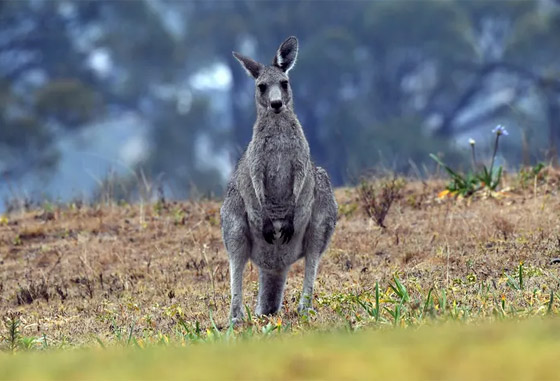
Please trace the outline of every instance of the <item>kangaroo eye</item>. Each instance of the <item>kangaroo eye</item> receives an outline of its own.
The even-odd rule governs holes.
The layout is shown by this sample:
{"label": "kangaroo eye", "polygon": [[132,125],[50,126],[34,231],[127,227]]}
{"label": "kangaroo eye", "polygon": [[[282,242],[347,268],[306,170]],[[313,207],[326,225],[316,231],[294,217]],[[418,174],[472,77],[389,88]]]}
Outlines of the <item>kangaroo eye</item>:
{"label": "kangaroo eye", "polygon": [[284,80],[285,81],[281,81],[281,85],[284,90],[287,90],[288,88],[288,81]]}
{"label": "kangaroo eye", "polygon": [[258,85],[258,87],[261,93],[264,93],[266,91],[267,87],[267,85],[263,83],[262,83]]}

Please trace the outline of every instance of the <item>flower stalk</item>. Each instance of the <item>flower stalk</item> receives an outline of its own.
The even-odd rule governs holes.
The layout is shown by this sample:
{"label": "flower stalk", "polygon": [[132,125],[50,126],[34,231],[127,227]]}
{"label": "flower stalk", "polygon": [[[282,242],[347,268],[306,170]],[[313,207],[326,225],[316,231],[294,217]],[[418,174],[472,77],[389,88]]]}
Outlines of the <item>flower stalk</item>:
{"label": "flower stalk", "polygon": [[503,135],[507,136],[509,134],[506,129],[502,125],[498,125],[497,127],[492,130],[492,132],[496,134],[495,144],[494,145],[494,149],[491,161],[489,172],[492,177],[493,175],[493,168],[495,160],[497,153],[499,141],[500,136]]}
{"label": "flower stalk", "polygon": [[476,162],[475,143],[476,143],[474,139],[470,138],[472,139],[469,139],[469,143],[471,147],[471,153],[472,167],[473,173],[476,172]]}

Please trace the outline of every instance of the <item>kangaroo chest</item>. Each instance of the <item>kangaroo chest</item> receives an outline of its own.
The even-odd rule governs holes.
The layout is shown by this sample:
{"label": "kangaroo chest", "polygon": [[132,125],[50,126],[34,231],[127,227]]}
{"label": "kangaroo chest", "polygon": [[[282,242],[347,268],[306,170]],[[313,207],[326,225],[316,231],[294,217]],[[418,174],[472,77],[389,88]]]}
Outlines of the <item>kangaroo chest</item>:
{"label": "kangaroo chest", "polygon": [[266,140],[263,147],[264,159],[264,187],[266,197],[273,203],[277,204],[281,204],[289,201],[293,193],[294,175],[294,161],[297,160],[302,151],[302,147],[299,146],[294,136],[286,135],[275,136]]}

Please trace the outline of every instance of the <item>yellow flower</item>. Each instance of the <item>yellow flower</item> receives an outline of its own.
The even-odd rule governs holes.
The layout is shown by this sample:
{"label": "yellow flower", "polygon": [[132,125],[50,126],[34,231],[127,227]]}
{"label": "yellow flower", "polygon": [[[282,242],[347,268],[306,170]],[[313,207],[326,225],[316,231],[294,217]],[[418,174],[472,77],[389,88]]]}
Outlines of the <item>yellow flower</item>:
{"label": "yellow flower", "polygon": [[438,198],[442,199],[449,195],[450,193],[450,191],[446,189],[446,190],[441,191],[438,195]]}

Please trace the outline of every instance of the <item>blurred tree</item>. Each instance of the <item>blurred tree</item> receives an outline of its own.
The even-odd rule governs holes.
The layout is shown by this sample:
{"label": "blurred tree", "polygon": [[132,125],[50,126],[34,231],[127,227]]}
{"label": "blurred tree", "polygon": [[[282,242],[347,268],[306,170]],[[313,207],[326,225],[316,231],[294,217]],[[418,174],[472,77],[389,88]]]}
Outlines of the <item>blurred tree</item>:
{"label": "blurred tree", "polygon": [[0,4],[0,74],[3,79],[0,91],[3,102],[0,111],[0,174],[9,177],[17,178],[34,169],[50,170],[56,165],[58,154],[55,146],[57,138],[67,130],[78,128],[95,117],[102,105],[93,88],[95,84],[90,81],[91,73],[83,64],[86,54],[77,50],[70,31],[74,19],[63,11],[61,2],[39,2],[5,1]]}
{"label": "blurred tree", "polygon": [[112,87],[117,104],[136,112],[152,126],[149,135],[151,149],[145,160],[137,165],[146,169],[149,176],[153,179],[164,177],[166,184],[171,187],[175,197],[186,197],[193,188],[203,193],[219,193],[223,184],[221,174],[212,169],[201,167],[196,147],[204,136],[210,138],[206,140],[215,150],[222,144],[220,127],[211,116],[211,106],[204,94],[197,93],[190,82],[190,77],[204,66],[205,58],[198,47],[205,44],[187,39],[186,26],[194,23],[193,8],[197,3],[143,1],[145,2],[105,2],[100,5],[103,18],[98,21],[103,24],[103,33],[96,43],[96,48],[108,51],[118,76],[108,78],[107,85]]}
{"label": "blurred tree", "polygon": [[536,90],[536,97],[544,110],[548,133],[548,148],[546,154],[548,161],[558,165],[558,159],[560,139],[560,68],[558,64],[560,58],[560,3],[554,3],[541,2],[533,11],[523,14],[513,30],[502,61],[495,63],[498,69],[508,72],[518,80],[523,82]]}
{"label": "blurred tree", "polygon": [[[444,141],[500,118],[512,118],[512,109],[527,98],[525,80],[511,70],[502,61],[515,30],[523,31],[523,19],[529,16],[539,19],[542,15],[540,2],[525,0],[506,2],[451,0],[432,2],[345,2],[343,8],[337,2],[207,2],[199,6],[190,29],[192,41],[207,41],[221,35],[216,44],[201,44],[208,62],[226,62],[232,74],[231,101],[233,143],[240,149],[245,146],[250,136],[250,126],[253,120],[252,84],[231,58],[231,49],[240,49],[266,63],[270,58],[262,55],[275,48],[278,42],[290,34],[298,35],[302,46],[296,70],[292,73],[298,114],[304,126],[314,157],[319,164],[327,167],[335,185],[349,180],[349,176],[379,162],[379,155],[371,152],[376,143],[400,142],[402,155],[397,147],[384,153],[394,157],[386,158],[399,171],[409,167],[409,159],[424,161],[437,144],[448,149],[438,149],[452,155],[452,147]],[[531,54],[523,54],[529,61],[523,66],[532,67]],[[544,32],[549,39],[556,40],[550,30]],[[406,134],[398,125],[411,129]],[[411,152],[404,147],[417,148]]]}
{"label": "blurred tree", "polygon": [[[269,64],[274,51],[289,34],[300,38],[301,48],[296,69],[290,73],[295,96],[295,106],[317,163],[326,167],[336,185],[355,180],[362,171],[380,164],[405,172],[411,163],[428,160],[428,152],[443,152],[450,163],[456,155],[452,141],[460,135],[499,120],[503,122],[524,119],[526,137],[549,143],[548,158],[557,158],[560,137],[559,66],[560,19],[558,2],[522,0],[504,2],[467,0],[339,2],[233,1],[180,2],[163,0],[119,1],[0,1],[0,172],[17,177],[34,168],[54,168],[57,161],[57,140],[66,133],[131,112],[149,127],[150,150],[139,164],[156,179],[163,173],[177,197],[184,197],[192,187],[204,192],[218,192],[223,181],[223,148],[233,153],[233,163],[250,139],[255,110],[253,97],[254,85],[230,54],[234,49]],[[206,89],[194,85],[196,77],[210,82],[219,71],[227,79]],[[546,134],[539,127],[546,122]]]}
{"label": "blurred tree", "polygon": [[[3,105],[0,111],[0,164],[0,171],[17,179],[29,170],[55,167],[58,157],[56,143],[60,136],[72,130],[78,130],[92,122],[118,117],[125,111],[135,113],[152,127],[150,131],[152,145],[146,161],[138,164],[149,168],[154,177],[163,172],[170,173],[177,195],[185,197],[188,187],[211,178],[197,169],[193,154],[198,135],[212,134],[207,105],[194,99],[188,77],[203,64],[191,54],[185,42],[185,24],[181,16],[188,20],[191,4],[185,3],[141,1],[137,2],[112,2],[84,1],[75,3],[59,0],[46,2],[10,1],[1,3],[0,50],[0,71],[6,80],[2,90]],[[175,13],[180,22],[170,26],[169,15]],[[213,191],[217,190],[215,181],[208,181]],[[181,167],[181,171],[173,171],[173,166]]]}

